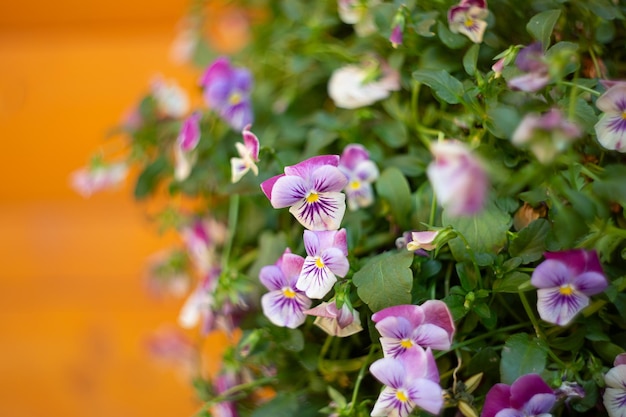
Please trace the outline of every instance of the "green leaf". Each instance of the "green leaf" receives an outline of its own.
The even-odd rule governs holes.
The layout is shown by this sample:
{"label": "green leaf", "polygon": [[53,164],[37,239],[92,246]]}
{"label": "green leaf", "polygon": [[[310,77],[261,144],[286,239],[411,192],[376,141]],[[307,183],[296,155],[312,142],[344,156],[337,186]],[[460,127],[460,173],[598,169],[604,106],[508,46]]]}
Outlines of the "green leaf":
{"label": "green leaf", "polygon": [[427,85],[435,92],[436,96],[450,104],[459,104],[464,91],[463,84],[457,79],[452,76],[445,70],[422,69],[413,72],[413,77],[414,79]]}
{"label": "green leaf", "polygon": [[550,43],[550,37],[553,31],[555,25],[561,13],[561,10],[547,10],[536,15],[531,18],[526,27],[527,31],[537,40],[541,42],[544,49],[547,49]]}
{"label": "green leaf", "polygon": [[299,401],[296,394],[287,392],[279,392],[274,398],[255,409],[251,416],[252,417],[290,417],[296,415],[299,407]]}
{"label": "green leaf", "polygon": [[487,127],[492,134],[497,137],[503,139],[507,139],[511,138],[521,121],[521,117],[517,109],[514,107],[503,104],[496,104],[498,105],[488,107],[487,112]]}
{"label": "green leaf", "polygon": [[425,172],[425,168],[426,164],[422,159],[412,155],[402,154],[401,155],[397,155],[387,158],[381,162],[383,167],[395,167],[399,169],[405,176],[414,177],[421,175]]}
{"label": "green leaf", "polygon": [[405,230],[410,230],[410,215],[412,207],[411,193],[408,182],[400,170],[395,167],[389,167],[384,170],[379,178],[376,182],[376,190],[381,199],[387,202],[392,215],[395,221]]}
{"label": "green leaf", "polygon": [[357,288],[358,296],[375,312],[387,307],[411,303],[411,293],[413,278],[410,268],[414,256],[412,252],[407,251],[395,252],[386,252],[371,259],[358,271],[353,275],[353,282]]}
{"label": "green leaf", "polygon": [[[495,281],[493,285],[493,292],[520,293],[520,286],[524,285],[530,282],[530,275],[516,271],[514,271],[507,274],[502,278]],[[533,289],[535,287],[529,287],[529,289]]]}
{"label": "green leaf", "polygon": [[511,336],[506,340],[502,353],[500,367],[501,381],[506,384],[511,384],[520,376],[531,373],[541,373],[545,368],[547,356],[547,349],[544,342],[534,337],[530,337],[524,333],[519,333]]}
{"label": "green leaf", "polygon": [[536,219],[527,226],[520,230],[516,237],[511,241],[509,248],[509,252],[512,257],[519,257],[522,259],[522,263],[526,264],[540,259],[545,251],[545,239],[550,229],[550,225],[548,221],[544,219]]}
{"label": "green leaf", "polygon": [[144,168],[144,169],[140,174],[135,185],[134,194],[135,198],[142,199],[150,195],[166,172],[166,171],[169,166],[166,156],[160,156]]}
{"label": "green leaf", "polygon": [[472,76],[475,74],[476,70],[478,55],[480,47],[480,44],[473,44],[468,50],[465,54],[463,58],[463,66],[468,75]]}
{"label": "green leaf", "polygon": [[382,141],[392,148],[397,148],[406,145],[408,137],[407,129],[407,125],[396,120],[392,120],[377,124],[376,124],[372,130],[382,139]]}
{"label": "green leaf", "polygon": [[469,40],[463,35],[456,33],[451,32],[447,26],[440,21],[439,21],[437,26],[437,30],[439,37],[444,44],[451,49],[458,49],[464,46]]}
{"label": "green leaf", "polygon": [[450,225],[459,233],[463,236],[466,242],[464,242],[459,236],[448,243],[455,259],[458,261],[472,261],[470,250],[473,254],[476,262],[479,266],[484,266],[492,264],[496,256],[507,243],[507,232],[511,224],[511,218],[509,214],[500,208],[491,200],[486,206],[481,213],[473,216],[455,217],[448,216],[445,209],[442,214],[442,223],[444,227]]}

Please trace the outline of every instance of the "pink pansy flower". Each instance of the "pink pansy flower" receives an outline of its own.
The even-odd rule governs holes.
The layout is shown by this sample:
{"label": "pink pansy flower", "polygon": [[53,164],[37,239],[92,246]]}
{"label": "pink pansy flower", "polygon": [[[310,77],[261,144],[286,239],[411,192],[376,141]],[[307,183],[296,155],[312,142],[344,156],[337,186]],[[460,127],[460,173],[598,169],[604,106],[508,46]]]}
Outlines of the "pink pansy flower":
{"label": "pink pansy flower", "polygon": [[201,114],[198,112],[194,112],[184,121],[176,141],[175,148],[175,158],[176,162],[175,169],[175,177],[178,181],[182,181],[188,177],[195,162],[196,156],[195,150],[200,140],[201,133],[199,125]]}
{"label": "pink pansy flower", "polygon": [[535,92],[543,88],[549,83],[550,79],[548,63],[546,61],[542,45],[539,41],[522,48],[518,53],[515,60],[515,65],[525,74],[509,79],[507,84],[510,88],[530,92]]}
{"label": "pink pansy flower", "polygon": [[457,5],[451,7],[448,11],[448,21],[450,30],[455,33],[460,33],[468,37],[473,43],[481,43],[488,23],[485,20],[489,14],[485,0],[463,0]]}
{"label": "pink pansy flower", "polygon": [[429,251],[434,249],[437,247],[433,243],[439,232],[437,231],[420,231],[418,232],[411,232],[411,238],[413,239],[406,244],[406,248],[410,251],[416,251],[421,249]]}
{"label": "pink pansy flower", "polygon": [[344,190],[346,194],[348,207],[352,212],[360,207],[369,207],[374,201],[374,197],[371,183],[378,179],[379,173],[378,169],[375,163],[369,159],[369,153],[362,145],[356,144],[351,144],[346,146],[340,158],[339,168],[349,180]]}
{"label": "pink pansy flower", "polygon": [[214,310],[215,299],[213,294],[217,286],[220,270],[212,270],[207,273],[198,283],[195,289],[188,297],[182,307],[178,317],[178,322],[181,327],[186,328],[193,328],[200,324],[202,333],[206,334],[215,328],[216,320],[216,314]]}
{"label": "pink pansy flower", "polygon": [[610,417],[626,417],[626,353],[622,353],[615,358],[614,367],[610,369],[604,377],[606,388],[603,395],[603,401],[606,409]]}
{"label": "pink pansy flower", "polygon": [[386,308],[375,313],[372,317],[381,336],[380,340],[383,347],[384,357],[400,357],[415,349],[428,347],[433,349],[446,350],[450,349],[455,330],[451,314],[447,306],[443,301],[435,300],[428,300],[420,306],[414,305],[400,305]]}
{"label": "pink pansy flower", "polygon": [[589,304],[589,297],[604,291],[609,284],[602,270],[598,256],[596,252],[582,249],[575,249],[567,251],[543,254],[546,260],[536,267],[531,277],[531,284],[538,288],[538,296],[537,307],[540,317],[547,322],[563,326],[567,325],[578,313]]}
{"label": "pink pansy flower", "polygon": [[238,142],[235,144],[239,157],[235,157],[231,158],[231,182],[236,184],[250,169],[254,174],[255,176],[258,175],[258,169],[255,162],[258,162],[259,148],[259,141],[256,135],[250,131],[251,125],[247,125],[242,131],[243,143]]}
{"label": "pink pansy flower", "polygon": [[306,318],[305,310],[309,309],[312,302],[303,292],[296,288],[296,283],[305,259],[298,255],[293,254],[287,249],[274,265],[266,266],[261,269],[259,277],[260,282],[270,291],[261,297],[262,308],[265,315],[272,323],[278,326],[292,328],[296,328],[302,324]]}
{"label": "pink pansy flower", "polygon": [[412,350],[402,358],[385,357],[374,362],[370,367],[371,374],[385,385],[377,400],[371,413],[371,417],[407,417],[417,407],[436,415],[441,411],[444,401],[443,392],[439,384],[439,374],[434,358],[430,349],[425,350],[420,347]]}
{"label": "pink pansy flower", "polygon": [[328,334],[332,336],[342,337],[346,337],[361,331],[362,330],[361,321],[358,312],[350,307],[347,303],[344,303],[341,309],[337,308],[336,301],[323,302],[314,308],[304,311],[308,315],[316,316],[314,323]]}
{"label": "pink pansy flower", "polygon": [[373,16],[369,9],[381,2],[378,0],[337,0],[338,10],[338,14],[341,20],[345,23],[354,25],[354,29],[357,35],[362,37],[367,36],[376,32],[377,28],[374,22]]}
{"label": "pink pansy flower", "polygon": [[348,273],[349,269],[346,229],[342,229],[338,231],[316,231],[304,230],[304,240],[307,256],[302,267],[296,286],[300,290],[305,292],[309,298],[321,299],[330,291],[337,280],[336,276],[343,277]]}
{"label": "pink pansy flower", "polygon": [[185,115],[189,110],[190,105],[188,96],[184,90],[173,80],[165,80],[160,76],[156,76],[152,82],[151,87],[151,93],[156,101],[159,112],[168,117],[179,118]]}
{"label": "pink pansy flower", "polygon": [[604,113],[596,124],[595,129],[598,140],[603,147],[609,150],[615,150],[621,152],[626,152],[626,83],[618,82],[612,85],[603,95],[596,100],[596,107]]}
{"label": "pink pansy flower", "polygon": [[534,113],[530,113],[525,116],[522,121],[513,134],[511,141],[515,146],[524,146],[528,145],[539,161],[544,164],[550,163],[554,159],[556,155],[562,152],[574,141],[582,135],[582,131],[576,124],[565,119],[559,109],[554,108],[543,114]]}
{"label": "pink pansy flower", "polygon": [[[351,65],[345,66],[334,71],[328,83],[328,93],[331,98],[337,107],[348,109],[354,109],[370,105],[386,98],[390,95],[391,91],[396,91],[400,89],[400,80],[399,73],[384,62],[372,64],[363,66]],[[380,70],[380,78],[376,75]]]}
{"label": "pink pansy flower", "polygon": [[100,162],[96,162],[90,166],[74,171],[70,176],[70,185],[75,191],[84,197],[89,197],[93,194],[100,191],[117,187],[125,180],[129,169],[125,163],[115,163],[109,164]]}
{"label": "pink pansy flower", "polygon": [[347,183],[346,177],[337,167],[339,163],[339,155],[324,155],[310,158],[293,166],[286,166],[283,174],[270,178],[261,184],[262,189],[274,208],[290,207],[290,211],[305,228],[316,231],[331,230],[337,230],[345,213],[345,196],[341,191]]}
{"label": "pink pansy flower", "polygon": [[[236,386],[240,383],[236,374],[231,370],[226,370],[216,377],[213,383],[216,395],[219,395]],[[235,401],[221,401],[211,407],[211,415],[218,417],[239,417]]]}
{"label": "pink pansy flower", "polygon": [[550,412],[556,402],[556,396],[553,391],[543,380],[538,374],[528,374],[520,377],[510,385],[499,383],[493,386],[487,394],[481,417],[516,417],[529,416],[546,417],[551,416]]}
{"label": "pink pansy flower", "polygon": [[489,186],[488,177],[482,164],[464,143],[454,140],[446,140],[432,144],[431,151],[435,157],[427,169],[427,175],[432,185],[435,194],[439,202],[450,216],[456,216],[473,215],[482,210]]}
{"label": "pink pansy flower", "polygon": [[181,229],[181,235],[189,255],[196,268],[202,273],[209,271],[215,264],[215,248],[224,242],[226,237],[226,225],[209,218],[202,219],[197,218],[190,221],[192,222]]}

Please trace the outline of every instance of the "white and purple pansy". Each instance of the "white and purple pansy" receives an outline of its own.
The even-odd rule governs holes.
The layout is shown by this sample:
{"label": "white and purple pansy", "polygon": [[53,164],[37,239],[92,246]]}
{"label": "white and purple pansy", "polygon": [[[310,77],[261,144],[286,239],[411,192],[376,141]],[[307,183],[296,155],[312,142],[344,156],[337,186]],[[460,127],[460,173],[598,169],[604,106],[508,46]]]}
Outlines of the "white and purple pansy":
{"label": "white and purple pansy", "polygon": [[200,80],[200,86],[203,88],[205,100],[210,108],[214,109],[224,121],[225,121],[235,130],[240,131],[247,125],[253,123],[253,115],[250,94],[252,87],[252,74],[247,68],[237,68],[232,66],[228,58],[224,57],[219,57],[208,68]]}
{"label": "white and purple pansy", "polygon": [[296,286],[300,290],[305,292],[309,298],[320,299],[324,297],[330,291],[337,280],[337,276],[343,277],[348,273],[349,269],[346,228],[338,231],[315,231],[305,230],[303,239],[307,254],[299,277]]}
{"label": "white and purple pansy", "polygon": [[545,260],[535,268],[531,278],[531,284],[538,288],[537,310],[541,318],[550,323],[565,326],[584,308],[589,304],[589,297],[604,291],[608,284],[596,252],[582,249],[575,249],[561,252],[548,252],[544,254]]}
{"label": "white and purple pansy", "polygon": [[250,169],[256,177],[258,174],[258,168],[255,162],[258,162],[259,150],[259,141],[256,135],[250,131],[251,125],[246,125],[242,131],[243,143],[239,142],[235,144],[239,157],[235,157],[231,158],[231,182],[234,183],[238,182]]}
{"label": "white and purple pansy", "polygon": [[301,291],[296,288],[296,283],[305,259],[298,255],[292,253],[287,249],[274,265],[265,266],[261,269],[259,277],[260,282],[270,291],[262,296],[261,301],[263,311],[266,317],[274,324],[281,327],[296,328],[302,324],[306,318],[304,311],[310,308],[312,301]]}
{"label": "white and purple pansy", "polygon": [[373,314],[372,319],[381,335],[380,341],[383,348],[384,357],[402,357],[414,349],[429,348],[441,350],[446,350],[450,348],[455,330],[454,323],[450,312],[446,304],[439,300],[430,300],[420,305],[400,305],[386,308]]}
{"label": "white and purple pansy", "polygon": [[363,145],[355,144],[351,144],[345,147],[340,158],[339,169],[346,175],[348,182],[344,190],[346,194],[348,207],[352,212],[361,207],[369,207],[374,201],[373,190],[371,184],[379,178],[379,172],[377,166],[369,157],[369,153]]}
{"label": "white and purple pansy", "polygon": [[341,191],[346,185],[348,181],[343,173],[338,169],[339,155],[323,155],[310,158],[295,165],[285,167],[283,174],[270,178],[261,184],[262,189],[274,208],[290,207],[290,211],[305,228],[316,231],[335,230],[339,228],[346,209],[345,196]]}
{"label": "white and purple pansy", "polygon": [[468,37],[473,43],[481,43],[487,26],[486,19],[489,13],[485,0],[462,0],[459,4],[451,7],[448,11],[448,21],[450,30],[455,33],[460,33]]}
{"label": "white and purple pansy", "polygon": [[515,64],[524,74],[512,78],[507,81],[507,85],[512,89],[530,92],[535,92],[543,88],[550,82],[549,67],[545,57],[542,44],[539,42],[535,42],[521,49],[518,53],[515,59]]}
{"label": "white and purple pansy", "polygon": [[551,416],[550,412],[556,402],[556,396],[554,392],[538,374],[526,374],[515,380],[511,386],[501,383],[495,384],[489,391],[486,396],[485,403],[480,417],[516,417],[529,416],[546,417]]}
{"label": "white and purple pansy", "polygon": [[430,349],[416,348],[401,358],[385,357],[374,362],[370,367],[370,371],[374,377],[385,385],[377,400],[371,413],[371,417],[407,417],[417,407],[435,415],[439,414],[444,402],[442,389],[439,384],[439,375],[434,358]]}
{"label": "white and purple pansy", "polygon": [[626,417],[626,353],[622,353],[617,356],[614,362],[614,367],[607,372],[604,377],[606,388],[603,395],[603,401],[609,417]]}
{"label": "white and purple pansy", "polygon": [[126,178],[128,171],[128,166],[124,163],[106,163],[97,161],[88,166],[75,171],[70,175],[70,184],[74,191],[86,198],[97,192],[107,189],[114,188],[120,185]]}
{"label": "white and purple pansy", "polygon": [[597,99],[596,104],[597,108],[603,112],[602,116],[596,124],[595,129],[598,141],[604,148],[621,152],[626,152],[626,83],[621,82],[613,83],[610,88]]}

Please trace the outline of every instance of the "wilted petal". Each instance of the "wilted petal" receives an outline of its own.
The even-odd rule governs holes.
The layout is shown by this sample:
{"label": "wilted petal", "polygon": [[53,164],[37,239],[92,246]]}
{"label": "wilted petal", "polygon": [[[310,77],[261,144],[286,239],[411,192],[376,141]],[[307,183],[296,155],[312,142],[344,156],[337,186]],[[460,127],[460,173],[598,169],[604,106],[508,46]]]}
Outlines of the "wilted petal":
{"label": "wilted petal", "polygon": [[578,313],[589,304],[589,298],[585,295],[571,288],[565,289],[559,287],[554,288],[540,289],[537,292],[538,296],[537,307],[538,312],[541,318],[547,322],[563,326],[567,325]]}

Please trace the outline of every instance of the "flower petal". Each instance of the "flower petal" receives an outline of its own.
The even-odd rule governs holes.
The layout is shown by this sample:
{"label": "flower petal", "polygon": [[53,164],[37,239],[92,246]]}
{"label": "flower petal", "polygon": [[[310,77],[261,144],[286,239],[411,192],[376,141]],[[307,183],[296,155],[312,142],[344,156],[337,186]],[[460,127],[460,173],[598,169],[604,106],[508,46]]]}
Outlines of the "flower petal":
{"label": "flower petal", "polygon": [[450,349],[451,343],[448,333],[440,327],[433,324],[424,324],[417,327],[413,333],[413,337],[416,343],[425,348],[429,347],[435,349],[442,350],[446,350]]}
{"label": "flower petal", "polygon": [[385,308],[377,312],[372,315],[372,320],[376,323],[388,317],[402,317],[409,321],[413,328],[421,324],[425,321],[425,315],[421,306],[407,304],[405,305],[399,305]]}
{"label": "flower petal", "polygon": [[342,190],[347,184],[347,179],[343,173],[335,166],[325,165],[318,168],[312,172],[311,179],[314,190],[319,193],[332,192],[337,192]]}
{"label": "flower petal", "polygon": [[537,292],[538,296],[537,307],[538,312],[541,318],[547,322],[563,326],[567,325],[579,312],[589,304],[589,298],[585,295],[577,291],[574,291],[568,295],[561,294],[559,286],[554,288],[540,289]]}
{"label": "flower petal", "polygon": [[552,259],[547,259],[536,267],[531,277],[531,284],[538,288],[550,288],[559,287],[570,282],[573,277],[572,277],[567,265],[563,262]]}
{"label": "flower petal", "polygon": [[603,292],[607,288],[608,284],[607,280],[604,275],[596,272],[586,272],[575,277],[573,281],[575,287],[582,293],[588,296],[594,295]]}
{"label": "flower petal", "polygon": [[286,175],[292,175],[299,176],[303,178],[309,178],[316,169],[322,166],[327,165],[338,166],[339,162],[339,155],[321,155],[319,156],[311,157],[295,165],[285,167],[284,171]]}
{"label": "flower petal", "polygon": [[596,107],[603,112],[608,113],[620,113],[626,111],[626,84],[619,83],[612,86],[596,100]]}
{"label": "flower petal", "polygon": [[[346,206],[345,201],[345,194],[338,192],[330,192],[328,193],[319,194],[317,201],[309,203],[303,198],[299,201],[294,202],[289,210],[303,226],[310,230],[318,231],[327,230],[337,230],[339,227],[345,213]],[[276,198],[281,204],[286,202],[296,194],[301,189],[294,189],[291,194],[287,192],[283,193],[281,188],[281,192]],[[274,187],[273,196],[277,194],[277,187]],[[295,187],[297,184],[294,182],[291,184]],[[283,178],[293,178],[288,176]]]}
{"label": "flower petal", "polygon": [[272,186],[270,202],[274,208],[282,208],[290,206],[302,201],[305,198],[308,191],[308,184],[302,177],[289,175],[285,175],[278,178]]}
{"label": "flower petal", "polygon": [[274,324],[282,327],[295,328],[301,325],[307,319],[303,311],[310,307],[311,301],[300,293],[296,293],[294,297],[286,297],[281,290],[276,291],[272,291],[262,296],[261,300],[263,311],[267,318]]}
{"label": "flower petal", "polygon": [[621,152],[626,152],[626,119],[623,118],[622,114],[608,113],[604,113],[595,126],[596,136],[601,145],[608,150],[615,150]]}
{"label": "flower petal", "polygon": [[402,387],[406,376],[406,369],[403,363],[399,360],[392,358],[383,358],[374,362],[370,367],[370,373],[383,384],[389,387],[397,389]]}
{"label": "flower petal", "polygon": [[261,268],[259,275],[260,282],[270,291],[278,290],[289,284],[284,274],[280,268],[274,265],[269,265]]}
{"label": "flower petal", "polygon": [[322,299],[332,288],[337,280],[336,276],[326,267],[318,267],[315,257],[307,257],[303,265],[302,271],[296,283],[296,288],[305,292],[308,297],[314,299]]}

